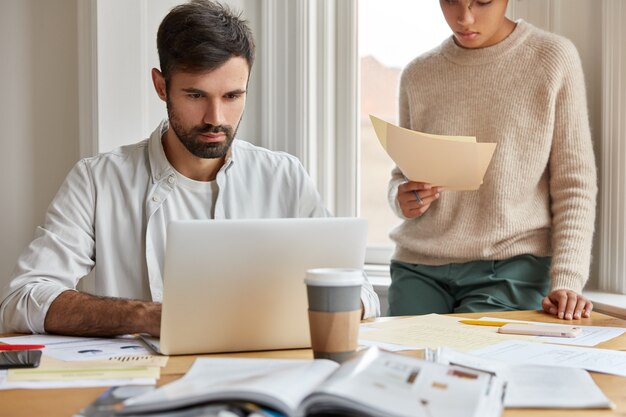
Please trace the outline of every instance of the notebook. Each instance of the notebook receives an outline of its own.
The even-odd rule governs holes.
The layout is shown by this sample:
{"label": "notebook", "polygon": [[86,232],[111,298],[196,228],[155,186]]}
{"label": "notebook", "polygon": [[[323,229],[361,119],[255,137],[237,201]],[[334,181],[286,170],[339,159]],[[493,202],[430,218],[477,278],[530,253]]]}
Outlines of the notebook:
{"label": "notebook", "polygon": [[164,288],[160,339],[145,337],[145,341],[158,352],[169,355],[302,348],[310,347],[305,279],[305,271],[310,268],[329,267],[363,268],[367,235],[366,219],[350,218],[291,218],[284,219],[207,220],[175,221],[168,225],[164,271]]}

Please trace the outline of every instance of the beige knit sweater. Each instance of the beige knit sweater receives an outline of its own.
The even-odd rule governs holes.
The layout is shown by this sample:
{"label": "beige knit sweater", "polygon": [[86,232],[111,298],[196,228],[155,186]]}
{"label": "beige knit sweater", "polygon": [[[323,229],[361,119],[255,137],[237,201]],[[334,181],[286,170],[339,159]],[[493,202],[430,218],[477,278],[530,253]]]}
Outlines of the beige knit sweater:
{"label": "beige knit sweater", "polygon": [[576,48],[566,39],[540,30],[521,19],[510,36],[494,46],[472,50],[458,47],[450,37],[438,47],[412,61],[403,71],[400,84],[400,125],[407,128],[435,134],[476,136],[478,142],[497,142],[496,150],[481,187],[475,191],[445,191],[422,217],[410,220],[403,217],[396,199],[398,186],[405,181],[398,168],[393,170],[389,188],[389,199],[392,207],[405,221],[390,233],[397,246],[393,258],[404,262],[434,265],[482,260],[500,260],[523,254],[542,256],[552,255],[551,289],[569,289],[580,292],[588,278],[597,192],[595,163],[588,119],[584,78]]}

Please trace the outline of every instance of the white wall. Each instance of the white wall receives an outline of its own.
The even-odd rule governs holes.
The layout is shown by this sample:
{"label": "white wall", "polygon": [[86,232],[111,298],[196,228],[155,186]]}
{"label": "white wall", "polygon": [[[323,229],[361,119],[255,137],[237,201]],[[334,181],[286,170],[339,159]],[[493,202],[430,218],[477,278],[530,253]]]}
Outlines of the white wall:
{"label": "white wall", "polygon": [[77,32],[76,0],[0,0],[0,50],[2,54],[0,65],[0,162],[3,179],[0,183],[0,285],[4,284],[13,268],[18,255],[32,238],[36,225],[42,222],[45,210],[67,173],[78,157],[79,151],[78,131]]}

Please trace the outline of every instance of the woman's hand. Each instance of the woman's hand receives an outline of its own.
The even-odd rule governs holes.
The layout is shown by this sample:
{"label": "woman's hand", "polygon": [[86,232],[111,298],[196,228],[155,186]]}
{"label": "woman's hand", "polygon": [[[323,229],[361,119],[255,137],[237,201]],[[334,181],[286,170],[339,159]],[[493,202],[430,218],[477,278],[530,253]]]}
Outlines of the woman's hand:
{"label": "woman's hand", "polygon": [[556,316],[561,319],[570,320],[574,319],[587,318],[591,317],[591,313],[594,305],[584,296],[573,291],[562,289],[550,292],[542,301],[542,306],[545,312]]}
{"label": "woman's hand", "polygon": [[432,184],[420,182],[409,181],[399,185],[397,197],[398,202],[403,214],[407,218],[414,218],[419,217],[427,211],[432,203],[440,197],[440,193],[443,189],[443,187],[433,187]]}

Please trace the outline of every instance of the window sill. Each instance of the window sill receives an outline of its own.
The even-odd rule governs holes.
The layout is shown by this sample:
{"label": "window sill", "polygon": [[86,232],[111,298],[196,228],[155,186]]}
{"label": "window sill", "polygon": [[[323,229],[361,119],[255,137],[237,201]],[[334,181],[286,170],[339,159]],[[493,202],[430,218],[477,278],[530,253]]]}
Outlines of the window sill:
{"label": "window sill", "polygon": [[598,291],[584,291],[584,295],[590,299],[594,306],[594,311],[623,319],[626,319],[626,295],[622,294],[610,293]]}
{"label": "window sill", "polygon": [[367,275],[369,280],[375,288],[379,288],[384,289],[388,288],[391,283],[391,281],[389,269],[389,265],[385,264],[366,264],[364,269]]}

